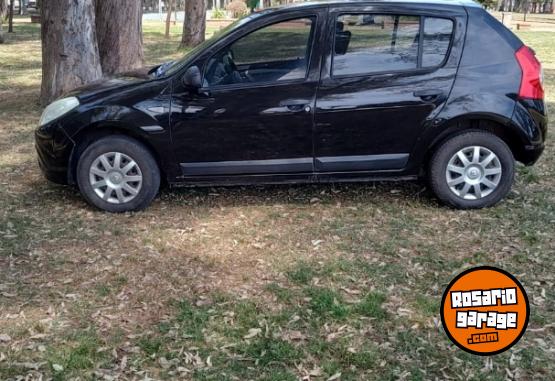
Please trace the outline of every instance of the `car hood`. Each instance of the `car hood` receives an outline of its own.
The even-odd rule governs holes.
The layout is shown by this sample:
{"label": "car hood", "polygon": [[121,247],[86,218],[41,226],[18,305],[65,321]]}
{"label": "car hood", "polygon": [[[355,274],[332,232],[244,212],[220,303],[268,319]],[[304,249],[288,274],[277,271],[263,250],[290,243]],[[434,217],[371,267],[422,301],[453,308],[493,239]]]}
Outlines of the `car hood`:
{"label": "car hood", "polygon": [[153,79],[149,75],[150,68],[143,68],[136,70],[120,74],[115,77],[108,78],[104,78],[73,90],[64,96],[74,96],[78,98],[81,103],[85,103],[97,100],[101,98],[109,96],[116,92],[119,92],[128,88],[136,86],[143,83],[151,81]]}

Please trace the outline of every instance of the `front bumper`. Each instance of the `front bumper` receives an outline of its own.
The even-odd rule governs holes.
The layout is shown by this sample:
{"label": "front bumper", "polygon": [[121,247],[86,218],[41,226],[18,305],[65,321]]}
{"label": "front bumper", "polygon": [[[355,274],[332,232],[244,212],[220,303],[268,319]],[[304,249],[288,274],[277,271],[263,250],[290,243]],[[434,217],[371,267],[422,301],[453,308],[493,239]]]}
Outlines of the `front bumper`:
{"label": "front bumper", "polygon": [[35,146],[38,156],[38,162],[40,167],[46,178],[50,181],[60,184],[69,184],[69,163],[72,151],[74,147],[74,143],[58,125],[52,125],[38,128],[35,132]]}

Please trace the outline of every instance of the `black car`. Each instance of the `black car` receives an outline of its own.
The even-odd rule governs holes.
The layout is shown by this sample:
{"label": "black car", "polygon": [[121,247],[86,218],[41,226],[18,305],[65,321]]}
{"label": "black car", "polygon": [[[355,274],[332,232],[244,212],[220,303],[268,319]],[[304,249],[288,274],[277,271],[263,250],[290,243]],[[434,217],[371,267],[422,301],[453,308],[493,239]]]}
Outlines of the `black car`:
{"label": "black car", "polygon": [[444,202],[456,208],[481,208],[497,203],[511,190],[516,160],[531,166],[543,152],[547,126],[541,67],[533,51],[476,3],[467,1],[345,1],[306,3],[258,12],[241,19],[179,60],[152,69],[148,75],[124,75],[76,90],[50,105],[44,112],[35,138],[40,165],[49,180],[77,185],[86,199],[101,209],[116,212],[141,209],[149,205],[157,193],[162,179],[170,185],[211,185],[331,182],[428,178],[432,190]]}

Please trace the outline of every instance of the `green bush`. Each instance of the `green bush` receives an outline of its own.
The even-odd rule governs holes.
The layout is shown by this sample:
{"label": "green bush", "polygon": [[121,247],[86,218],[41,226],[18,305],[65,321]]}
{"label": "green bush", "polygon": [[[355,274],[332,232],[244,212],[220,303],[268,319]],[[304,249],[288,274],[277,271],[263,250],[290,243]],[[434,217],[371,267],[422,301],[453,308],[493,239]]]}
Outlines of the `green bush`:
{"label": "green bush", "polygon": [[225,10],[218,8],[220,9],[216,9],[212,10],[212,19],[223,19],[227,18],[227,14],[226,14]]}

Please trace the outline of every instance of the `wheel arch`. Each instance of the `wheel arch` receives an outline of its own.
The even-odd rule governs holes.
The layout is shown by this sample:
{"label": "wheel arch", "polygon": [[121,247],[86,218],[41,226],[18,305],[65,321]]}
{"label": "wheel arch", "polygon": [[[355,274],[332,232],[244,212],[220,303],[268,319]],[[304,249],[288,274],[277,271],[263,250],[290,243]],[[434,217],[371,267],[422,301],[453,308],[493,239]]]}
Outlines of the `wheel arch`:
{"label": "wheel arch", "polygon": [[503,117],[498,115],[484,114],[476,114],[474,115],[467,115],[452,119],[442,124],[442,131],[431,139],[424,156],[423,165],[425,167],[434,153],[442,143],[451,138],[460,134],[471,131],[482,131],[491,133],[505,142],[511,151],[514,157],[518,161],[523,161],[525,152],[524,148],[527,140],[521,129],[509,119]]}
{"label": "wheel arch", "polygon": [[161,178],[165,181],[167,180],[167,174],[163,164],[164,160],[149,139],[134,129],[116,121],[111,122],[99,123],[83,128],[76,134],[72,138],[75,144],[70,155],[68,170],[68,181],[71,185],[76,183],[76,172],[79,159],[88,146],[99,139],[109,136],[119,135],[128,137],[137,141],[147,148],[153,157],[159,169]]}

